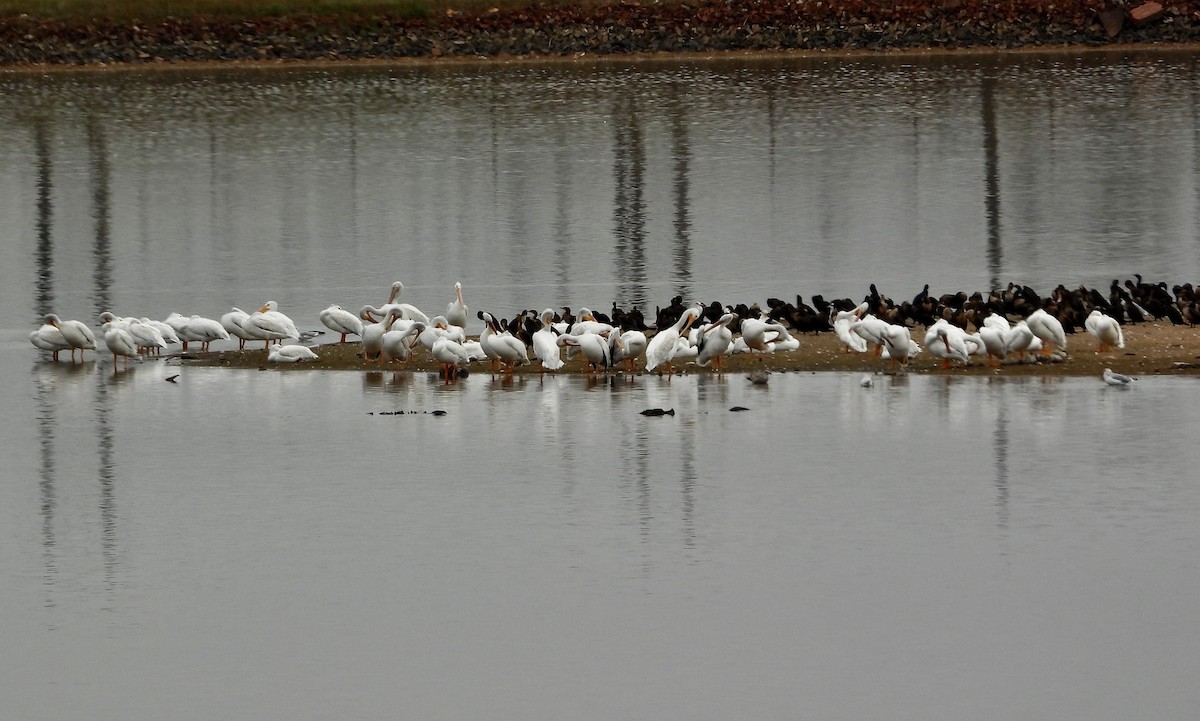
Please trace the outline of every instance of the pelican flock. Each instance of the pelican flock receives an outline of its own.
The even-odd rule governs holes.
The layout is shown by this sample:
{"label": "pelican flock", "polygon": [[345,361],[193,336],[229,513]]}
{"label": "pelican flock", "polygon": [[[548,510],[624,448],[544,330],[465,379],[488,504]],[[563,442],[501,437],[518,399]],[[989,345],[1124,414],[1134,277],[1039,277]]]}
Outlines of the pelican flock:
{"label": "pelican flock", "polygon": [[[461,281],[453,284],[454,295],[442,314],[431,317],[414,305],[400,302],[404,283],[392,283],[383,306],[364,305],[357,315],[334,303],[313,314],[320,324],[337,335],[334,345],[354,344],[367,363],[402,370],[416,353],[437,361],[447,381],[463,375],[472,364],[488,362],[493,372],[509,374],[526,365],[541,373],[561,371],[573,358],[589,373],[624,371],[675,374],[678,363],[722,373],[726,357],[743,352],[760,363],[769,355],[797,350],[805,333],[833,332],[843,354],[860,354],[903,371],[926,353],[942,369],[1069,361],[1069,336],[1082,330],[1095,339],[1098,355],[1125,348],[1125,328],[1152,320],[1195,326],[1200,316],[1193,286],[1145,283],[1139,275],[1136,281],[1112,281],[1108,294],[1081,286],[1071,291],[1061,285],[1044,297],[1027,286],[1012,285],[985,293],[954,292],[934,297],[926,286],[910,301],[895,302],[872,285],[864,299],[810,297],[810,304],[798,295],[794,303],[772,298],[765,305],[685,303],[680,295],[658,308],[649,324],[639,308],[624,310],[615,301],[608,315],[582,307],[574,314],[569,307],[519,310],[507,320],[487,309],[472,314],[484,324],[478,338],[466,337],[467,309]],[[115,364],[166,353],[190,354],[194,343],[203,354],[217,341],[236,341],[238,351],[259,340],[270,364],[318,360],[320,354],[308,346],[321,331],[301,332],[275,301],[267,300],[250,313],[235,307],[217,319],[171,311],[162,322],[145,316],[119,316],[109,310],[98,316],[100,335]],[[49,313],[29,335],[30,343],[58,363],[60,351],[69,350],[71,364],[84,362],[84,351],[97,351],[97,336],[86,323]]]}

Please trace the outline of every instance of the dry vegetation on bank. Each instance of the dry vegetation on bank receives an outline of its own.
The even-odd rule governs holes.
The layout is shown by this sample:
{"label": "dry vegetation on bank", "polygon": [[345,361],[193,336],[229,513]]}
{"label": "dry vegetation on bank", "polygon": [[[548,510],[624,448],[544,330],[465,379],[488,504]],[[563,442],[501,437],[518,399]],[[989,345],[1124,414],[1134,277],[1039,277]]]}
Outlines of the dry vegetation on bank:
{"label": "dry vegetation on bank", "polygon": [[385,59],[451,57],[567,56],[639,53],[706,53],[736,51],[922,50],[1171,44],[1200,42],[1200,0],[1155,4],[1109,0],[1016,0],[1000,3],[983,0],[936,0],[932,2],[887,2],[875,0],[621,0],[606,2],[531,2],[519,0],[0,0],[0,65],[129,63],[134,64],[230,61]]}

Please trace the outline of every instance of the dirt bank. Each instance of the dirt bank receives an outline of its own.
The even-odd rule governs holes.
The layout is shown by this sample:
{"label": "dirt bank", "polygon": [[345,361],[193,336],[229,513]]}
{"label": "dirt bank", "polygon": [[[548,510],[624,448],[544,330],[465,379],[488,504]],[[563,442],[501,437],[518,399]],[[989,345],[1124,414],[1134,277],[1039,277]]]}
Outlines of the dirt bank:
{"label": "dirt bank", "polygon": [[[1079,333],[1069,336],[1067,357],[1064,361],[1005,365],[994,368],[976,359],[971,366],[942,369],[939,361],[926,352],[916,357],[906,369],[910,373],[1011,376],[1024,375],[1055,376],[1100,376],[1106,367],[1132,375],[1200,375],[1200,332],[1190,327],[1163,323],[1142,323],[1125,327],[1126,348],[1100,353],[1092,336]],[[726,372],[749,372],[760,368],[775,372],[811,372],[822,371],[871,372],[892,370],[887,361],[863,354],[843,353],[833,332],[799,336],[801,346],[799,350],[768,355],[759,360],[746,355],[736,355],[726,358]],[[184,360],[188,364],[234,368],[255,368],[286,371],[323,370],[378,370],[384,367],[364,360],[359,344],[313,346],[320,360],[298,364],[267,364],[265,350],[225,351],[187,355]],[[423,349],[418,349],[405,369],[409,372],[437,372],[437,365]],[[699,368],[690,362],[676,363],[676,371],[686,373],[713,373],[713,369]],[[558,373],[583,373],[584,367],[576,359]],[[516,373],[539,373],[539,367],[535,364],[517,368]],[[488,373],[487,363],[475,363],[470,370],[474,373]],[[919,343],[925,334],[919,329],[912,333]]]}
{"label": "dirt bank", "polygon": [[557,57],[652,53],[932,50],[1130,45],[1147,46],[1200,43],[1200,2],[1173,2],[1147,16],[1147,3],[1082,0],[990,2],[986,0],[942,0],[919,2],[752,0],[748,1],[652,2],[626,0],[612,4],[556,6],[534,4],[513,9],[461,12],[450,9],[416,18],[381,15],[293,16],[234,18],[199,17],[117,21],[102,18],[44,19],[25,15],[0,17],[0,66],[130,64],[248,61],[311,61],[419,58],[544,56]]}

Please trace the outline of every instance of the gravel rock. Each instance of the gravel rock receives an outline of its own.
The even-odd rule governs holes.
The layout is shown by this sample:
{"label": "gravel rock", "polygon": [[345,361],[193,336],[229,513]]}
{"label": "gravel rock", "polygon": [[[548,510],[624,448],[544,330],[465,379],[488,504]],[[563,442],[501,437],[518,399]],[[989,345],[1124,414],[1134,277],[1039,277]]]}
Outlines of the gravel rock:
{"label": "gravel rock", "polygon": [[424,18],[349,15],[272,17],[248,19],[172,18],[157,22],[93,20],[83,22],[43,21],[25,17],[0,18],[0,65],[133,63],[283,59],[316,60],[494,56],[567,56],[585,54],[821,50],[895,50],[1185,43],[1200,42],[1200,2],[1173,4],[1142,25],[1129,21],[1129,14],[1144,4],[1078,0],[1050,3],[1021,0],[997,4],[986,0],[940,0],[933,2],[751,0],[747,2],[673,2],[645,4],[630,1],[598,6],[533,6],[517,9],[473,14],[453,11]]}

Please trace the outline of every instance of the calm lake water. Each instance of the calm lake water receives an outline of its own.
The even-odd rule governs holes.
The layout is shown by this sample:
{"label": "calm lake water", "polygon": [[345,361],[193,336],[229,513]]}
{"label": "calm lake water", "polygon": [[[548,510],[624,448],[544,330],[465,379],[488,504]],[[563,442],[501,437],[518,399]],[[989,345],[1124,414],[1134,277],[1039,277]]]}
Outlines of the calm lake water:
{"label": "calm lake water", "polygon": [[[99,311],[162,317],[173,311],[212,315],[274,299],[306,328],[326,304],[381,303],[392,280],[405,281],[405,301],[441,310],[462,280],[469,305],[506,315],[527,307],[665,303],[676,292],[701,301],[760,302],[773,295],[861,296],[872,281],[896,296],[1024,282],[1040,289],[1130,277],[1196,282],[1200,128],[1193,54],[463,65],[398,68],[13,74],[0,76],[0,299],[6,312],[0,333],[0,609],[0,709],[28,721],[419,719],[1191,719],[1200,705],[1200,497],[1194,378],[1145,377],[1126,390],[1091,379],[880,377],[867,389],[854,374],[775,374],[764,388],[741,377],[493,379],[478,373],[449,388],[423,374],[232,371],[147,362],[115,375],[108,359],[76,366],[42,359],[25,338],[45,311],[94,323]],[[674,416],[643,417],[644,408],[673,408]]]}

